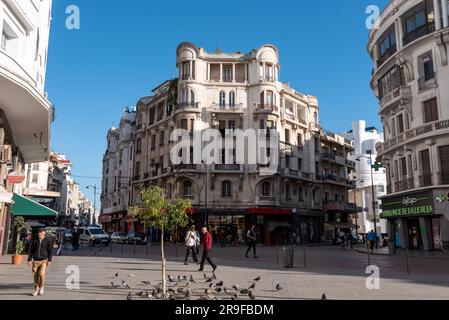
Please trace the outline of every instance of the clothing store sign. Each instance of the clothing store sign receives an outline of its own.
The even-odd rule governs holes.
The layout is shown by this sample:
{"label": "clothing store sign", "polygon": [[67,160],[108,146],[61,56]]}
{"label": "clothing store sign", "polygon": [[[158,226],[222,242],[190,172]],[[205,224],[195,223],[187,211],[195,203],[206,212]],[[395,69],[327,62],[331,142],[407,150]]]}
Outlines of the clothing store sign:
{"label": "clothing store sign", "polygon": [[383,206],[382,218],[386,219],[430,215],[434,214],[434,210],[433,199],[432,194],[428,192],[418,193],[407,195],[400,197],[396,197],[388,198],[383,200]]}

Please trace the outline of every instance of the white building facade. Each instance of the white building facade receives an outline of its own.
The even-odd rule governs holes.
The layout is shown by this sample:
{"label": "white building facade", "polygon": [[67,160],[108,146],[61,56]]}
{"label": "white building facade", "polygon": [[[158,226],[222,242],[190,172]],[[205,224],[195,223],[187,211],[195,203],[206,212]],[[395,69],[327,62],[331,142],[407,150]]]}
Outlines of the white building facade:
{"label": "white building facade", "polygon": [[440,250],[449,243],[449,221],[444,214],[449,215],[449,70],[448,62],[449,32],[448,2],[446,0],[404,0],[390,2],[379,18],[379,29],[373,29],[369,35],[368,50],[372,58],[374,67],[371,85],[380,102],[380,114],[384,126],[385,142],[377,144],[378,158],[387,170],[387,196],[382,198],[383,208],[382,217],[389,220],[388,227],[390,236],[394,239],[394,246],[419,250]]}
{"label": "white building facade", "polygon": [[24,177],[24,165],[30,163],[36,163],[48,160],[50,152],[50,129],[51,123],[54,118],[54,109],[49,101],[44,90],[47,62],[47,57],[51,18],[52,0],[0,0],[0,151],[1,155],[0,170],[0,254],[6,252],[7,242],[11,219],[11,205],[13,193],[22,193],[22,183],[14,184],[7,180],[7,176]]}
{"label": "white building facade", "polygon": [[[380,218],[382,212],[381,207],[381,197],[386,195],[386,189],[387,185],[385,168],[381,168],[377,171],[372,167],[371,162],[375,162],[377,158],[376,144],[384,142],[383,133],[378,131],[375,127],[366,127],[366,121],[354,121],[352,125],[352,130],[344,135],[348,140],[354,141],[354,147],[355,151],[348,158],[355,163],[356,167],[351,178],[356,181],[356,189],[349,191],[349,201],[356,203],[358,209],[363,209],[357,213],[357,223],[360,227],[359,234],[366,234],[375,229],[379,236],[383,234],[387,234],[387,227],[386,220]],[[374,186],[374,205],[373,202],[373,184]],[[376,221],[377,230],[375,228],[374,218]]]}

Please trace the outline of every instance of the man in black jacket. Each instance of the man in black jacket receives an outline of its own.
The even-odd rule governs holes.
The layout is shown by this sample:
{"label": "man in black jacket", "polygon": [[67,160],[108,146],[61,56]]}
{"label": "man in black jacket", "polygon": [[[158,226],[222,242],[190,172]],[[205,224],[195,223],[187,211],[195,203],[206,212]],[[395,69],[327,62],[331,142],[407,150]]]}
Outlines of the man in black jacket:
{"label": "man in black jacket", "polygon": [[46,233],[44,229],[40,229],[38,233],[38,238],[33,240],[31,243],[29,256],[28,259],[28,264],[30,268],[31,266],[34,278],[34,286],[35,290],[32,296],[44,295],[45,280],[46,274],[46,269],[51,265],[52,259],[53,242],[46,237]]}

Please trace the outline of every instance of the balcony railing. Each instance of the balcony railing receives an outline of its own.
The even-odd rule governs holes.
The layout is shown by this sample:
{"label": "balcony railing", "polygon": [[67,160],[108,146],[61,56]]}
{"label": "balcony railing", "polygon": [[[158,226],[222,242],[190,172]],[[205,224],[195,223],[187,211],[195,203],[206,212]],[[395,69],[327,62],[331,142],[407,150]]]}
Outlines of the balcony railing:
{"label": "balcony railing", "polygon": [[438,175],[438,184],[441,185],[449,185],[449,171],[445,171],[443,172],[439,172]]}
{"label": "balcony railing", "polygon": [[381,99],[380,103],[382,108],[384,108],[391,104],[394,101],[401,98],[411,98],[411,87],[409,86],[401,86],[397,88],[384,95]]}
{"label": "balcony railing", "polygon": [[243,105],[242,103],[238,104],[218,104],[214,103],[213,105],[212,103],[212,108],[214,111],[221,112],[239,112],[243,111]]}
{"label": "balcony railing", "polygon": [[422,91],[427,90],[437,85],[437,80],[436,73],[434,73],[430,79],[426,79],[426,77],[421,77],[418,81],[419,90]]}
{"label": "balcony railing", "polygon": [[215,170],[218,171],[240,171],[241,167],[239,164],[216,164],[215,166]]}
{"label": "balcony railing", "polygon": [[195,170],[197,169],[197,165],[193,164],[180,164],[182,165],[178,165],[173,168],[177,171],[186,171]]}
{"label": "balcony railing", "polygon": [[277,113],[279,113],[279,107],[274,105],[266,104],[255,104],[255,110],[258,111],[269,111]]}
{"label": "balcony railing", "polygon": [[179,104],[175,106],[175,111],[180,111],[186,109],[199,109],[199,103],[185,102],[183,103],[179,103]]}
{"label": "balcony railing", "polygon": [[421,188],[425,187],[429,187],[433,185],[433,182],[432,175],[421,175],[423,176],[419,176],[419,187]]}
{"label": "balcony railing", "polygon": [[406,45],[412,42],[417,39],[435,31],[435,24],[436,23],[432,22],[424,25],[407,34],[403,37],[403,41],[404,45]]}
{"label": "balcony railing", "polygon": [[384,153],[403,142],[412,139],[431,133],[435,133],[442,130],[449,130],[449,120],[442,120],[426,124],[420,127],[404,132],[384,143],[380,145],[377,149],[379,153]]}

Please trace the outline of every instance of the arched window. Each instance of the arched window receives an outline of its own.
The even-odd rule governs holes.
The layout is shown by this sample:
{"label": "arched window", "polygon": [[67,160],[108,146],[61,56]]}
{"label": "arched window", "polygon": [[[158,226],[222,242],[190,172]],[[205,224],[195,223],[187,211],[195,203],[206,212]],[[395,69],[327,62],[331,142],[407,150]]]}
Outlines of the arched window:
{"label": "arched window", "polygon": [[221,107],[224,107],[226,104],[226,93],[223,91],[220,92],[219,103]]}
{"label": "arched window", "polygon": [[231,198],[232,196],[232,183],[229,181],[223,181],[222,184],[222,197],[227,198]]}
{"label": "arched window", "polygon": [[265,93],[263,92],[261,92],[260,97],[260,102],[261,106],[264,106],[265,104]]}
{"label": "arched window", "polygon": [[195,96],[195,92],[192,90],[190,90],[190,101],[192,105],[193,106],[194,106],[196,101],[195,102],[196,97]]}
{"label": "arched window", "polygon": [[271,184],[267,181],[266,181],[262,183],[262,196],[265,197],[270,197],[271,195]]}
{"label": "arched window", "polygon": [[231,107],[235,107],[235,92],[233,91],[232,90],[229,94],[229,106]]}
{"label": "arched window", "polygon": [[188,180],[184,180],[182,184],[182,188],[181,192],[183,196],[189,196],[193,194],[192,183],[192,182]]}

